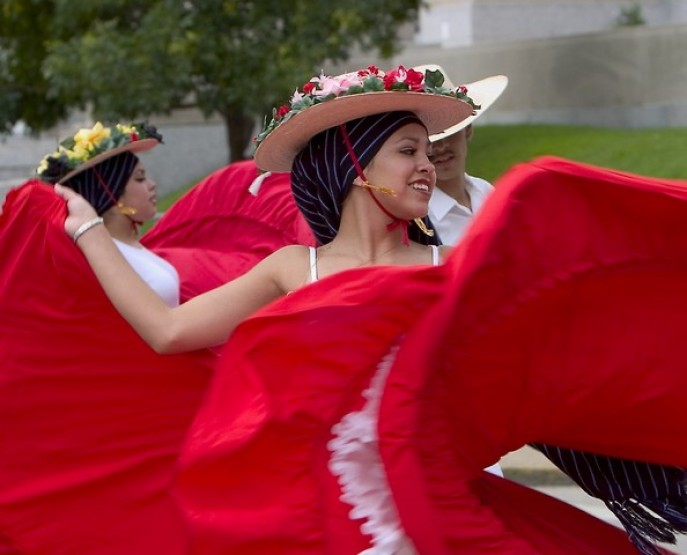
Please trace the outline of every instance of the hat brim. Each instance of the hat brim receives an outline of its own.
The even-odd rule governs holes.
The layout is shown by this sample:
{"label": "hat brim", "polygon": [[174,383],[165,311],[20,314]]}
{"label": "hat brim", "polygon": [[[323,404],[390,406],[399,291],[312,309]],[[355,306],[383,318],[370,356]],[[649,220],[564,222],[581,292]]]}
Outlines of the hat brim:
{"label": "hat brim", "polygon": [[409,111],[415,113],[425,126],[430,134],[437,133],[449,127],[456,125],[472,115],[474,109],[468,103],[453,97],[438,94],[403,91],[378,91],[334,98],[308,108],[294,115],[286,122],[274,129],[257,148],[254,157],[256,164],[261,170],[279,172],[289,172],[295,157],[311,138],[320,132],[348,121],[373,114],[396,111]]}
{"label": "hat brim", "polygon": [[58,183],[62,184],[78,174],[112,157],[125,152],[140,153],[151,149],[158,145],[159,141],[153,138],[148,138],[130,142],[126,144],[104,152],[99,154],[76,168],[61,178]]}
{"label": "hat brim", "polygon": [[474,114],[451,126],[436,134],[430,134],[430,141],[433,142],[440,140],[456,133],[469,126],[487,110],[501,95],[508,85],[508,77],[504,75],[496,75],[471,83],[465,85],[468,91],[467,94],[480,109]]}

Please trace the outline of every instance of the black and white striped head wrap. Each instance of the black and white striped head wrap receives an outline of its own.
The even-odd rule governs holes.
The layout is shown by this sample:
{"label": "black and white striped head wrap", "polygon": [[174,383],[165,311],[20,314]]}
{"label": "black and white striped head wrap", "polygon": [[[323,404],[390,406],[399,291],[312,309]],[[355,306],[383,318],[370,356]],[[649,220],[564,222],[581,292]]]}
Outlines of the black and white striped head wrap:
{"label": "black and white striped head wrap", "polygon": [[95,209],[100,216],[116,203],[122,195],[135,167],[139,160],[137,156],[128,151],[126,151],[107,159],[77,174],[68,180],[64,184],[82,195]]}
{"label": "black and white striped head wrap", "polygon": [[[310,226],[319,244],[329,243],[337,234],[340,225],[342,205],[357,175],[354,161],[348,151],[340,129],[336,126],[328,129],[313,137],[303,149],[295,157],[291,173],[291,184],[296,203]],[[413,112],[399,111],[371,115],[346,122],[344,126],[353,150],[362,168],[367,166],[384,143],[393,133],[402,127],[411,123],[418,123],[425,126]],[[411,239],[417,240],[417,236],[411,232]]]}

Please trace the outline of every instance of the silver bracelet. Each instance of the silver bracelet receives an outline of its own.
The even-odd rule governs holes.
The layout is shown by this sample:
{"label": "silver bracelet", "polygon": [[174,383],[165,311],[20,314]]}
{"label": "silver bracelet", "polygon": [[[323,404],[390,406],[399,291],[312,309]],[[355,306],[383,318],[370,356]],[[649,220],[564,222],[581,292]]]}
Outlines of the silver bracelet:
{"label": "silver bracelet", "polygon": [[73,236],[74,243],[76,243],[79,238],[85,233],[89,230],[96,226],[104,223],[103,217],[97,217],[85,222],[78,227]]}

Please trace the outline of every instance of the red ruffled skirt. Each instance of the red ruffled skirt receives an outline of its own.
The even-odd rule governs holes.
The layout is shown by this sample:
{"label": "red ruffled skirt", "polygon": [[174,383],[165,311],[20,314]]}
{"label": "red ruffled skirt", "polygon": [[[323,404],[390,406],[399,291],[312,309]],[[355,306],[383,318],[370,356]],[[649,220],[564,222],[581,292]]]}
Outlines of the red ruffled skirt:
{"label": "red ruffled skirt", "polygon": [[507,453],[533,441],[629,459],[687,467],[686,417],[682,397],[687,388],[687,342],[681,337],[687,326],[687,184],[639,177],[549,158],[513,168],[500,182],[462,243],[443,267],[381,267],[351,270],[325,279],[272,304],[242,323],[229,340],[207,397],[193,425],[182,455],[177,489],[193,533],[193,553],[248,555],[274,553],[287,555],[373,553],[473,554],[636,554],[625,533],[550,497],[481,471]]}

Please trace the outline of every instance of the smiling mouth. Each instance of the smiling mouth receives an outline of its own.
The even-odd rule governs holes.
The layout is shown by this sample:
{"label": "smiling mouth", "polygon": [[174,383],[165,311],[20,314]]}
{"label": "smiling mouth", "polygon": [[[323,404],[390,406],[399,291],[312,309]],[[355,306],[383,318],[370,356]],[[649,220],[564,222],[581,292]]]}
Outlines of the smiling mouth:
{"label": "smiling mouth", "polygon": [[430,191],[429,185],[428,185],[424,183],[413,183],[409,186],[414,190],[416,190],[422,192],[429,193]]}

